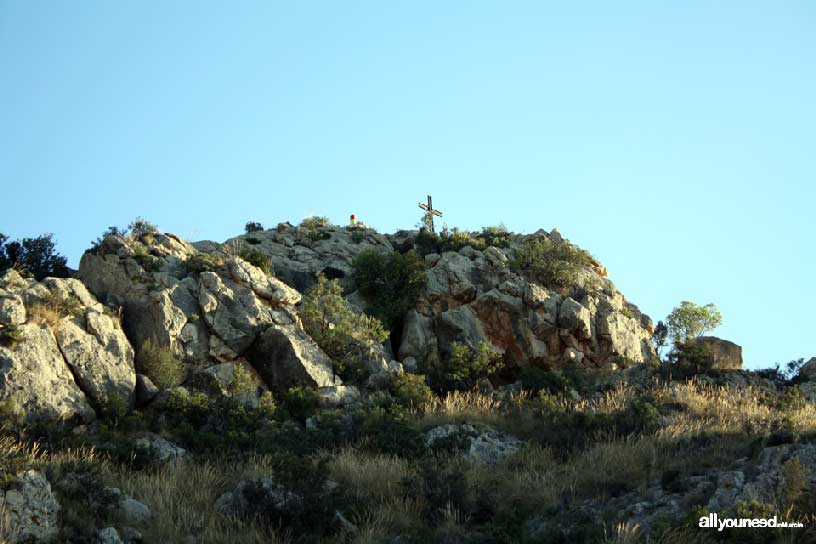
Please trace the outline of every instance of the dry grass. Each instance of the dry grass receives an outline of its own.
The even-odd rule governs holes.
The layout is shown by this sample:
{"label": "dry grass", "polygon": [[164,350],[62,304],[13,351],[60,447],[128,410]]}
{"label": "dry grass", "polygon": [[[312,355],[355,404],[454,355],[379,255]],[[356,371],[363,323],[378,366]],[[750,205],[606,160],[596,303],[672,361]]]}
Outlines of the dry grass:
{"label": "dry grass", "polygon": [[125,469],[119,471],[117,477],[123,491],[148,505],[154,514],[150,524],[140,529],[147,542],[178,542],[188,535],[197,535],[209,543],[231,543],[235,542],[260,543],[290,542],[288,535],[276,533],[273,529],[254,522],[244,522],[223,517],[213,509],[216,500],[239,480],[267,476],[271,474],[270,461],[263,456],[243,462],[168,464],[154,471],[130,472]]}
{"label": "dry grass", "polygon": [[34,303],[27,308],[27,314],[29,319],[39,324],[46,324],[53,329],[59,326],[59,322],[63,317],[57,309],[44,303]]}
{"label": "dry grass", "polygon": [[340,484],[346,492],[358,497],[368,497],[385,500],[398,494],[402,480],[414,474],[414,470],[406,459],[393,456],[367,454],[352,448],[347,448],[336,454],[328,464],[329,477]]}

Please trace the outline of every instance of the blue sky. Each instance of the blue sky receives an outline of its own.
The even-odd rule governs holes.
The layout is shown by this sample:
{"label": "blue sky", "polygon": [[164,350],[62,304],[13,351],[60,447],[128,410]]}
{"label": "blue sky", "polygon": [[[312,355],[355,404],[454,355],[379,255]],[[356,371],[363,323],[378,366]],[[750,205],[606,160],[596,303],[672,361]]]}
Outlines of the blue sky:
{"label": "blue sky", "polygon": [[75,267],[84,248],[109,225],[125,225],[138,214],[186,238],[222,240],[239,233],[248,219],[270,225],[316,213],[344,223],[350,212],[383,231],[414,227],[421,215],[416,204],[431,192],[448,226],[473,229],[502,222],[510,229],[525,232],[554,228],[600,258],[625,295],[657,321],[682,300],[717,304],[725,319],[717,334],[743,345],[746,364],[756,368],[816,354],[813,330],[816,143],[816,5],[811,2],[222,2],[52,2],[0,0],[0,230],[16,238],[54,232],[60,249]]}

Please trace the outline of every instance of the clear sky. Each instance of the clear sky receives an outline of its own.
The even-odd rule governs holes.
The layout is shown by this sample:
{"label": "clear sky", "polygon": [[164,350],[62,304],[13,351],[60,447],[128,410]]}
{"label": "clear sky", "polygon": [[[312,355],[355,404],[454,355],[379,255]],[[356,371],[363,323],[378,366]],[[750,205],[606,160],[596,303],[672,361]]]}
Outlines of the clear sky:
{"label": "clear sky", "polygon": [[474,229],[502,222],[510,229],[525,232],[554,228],[600,258],[623,293],[657,321],[682,300],[717,304],[725,319],[716,334],[741,344],[750,368],[816,355],[814,307],[816,157],[816,3],[808,1],[588,2],[433,1],[311,2],[51,2],[0,0],[0,231],[15,238],[54,232],[60,250],[75,267],[84,248],[109,225],[125,225],[138,214],[187,239],[222,240],[242,232],[245,221],[256,220],[267,226],[317,213],[343,224],[351,212],[382,231],[413,227],[421,216],[416,204],[431,192],[447,226]]}

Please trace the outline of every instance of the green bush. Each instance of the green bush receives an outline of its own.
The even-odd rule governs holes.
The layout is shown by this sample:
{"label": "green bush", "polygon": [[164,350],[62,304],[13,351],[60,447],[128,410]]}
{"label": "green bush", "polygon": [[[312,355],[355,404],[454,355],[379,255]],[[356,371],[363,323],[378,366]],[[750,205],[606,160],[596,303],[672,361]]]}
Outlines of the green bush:
{"label": "green bush", "polygon": [[189,256],[185,262],[185,267],[188,274],[197,274],[203,272],[209,272],[214,271],[219,267],[223,265],[223,260],[219,255],[208,253],[198,252]]}
{"label": "green bush", "polygon": [[379,319],[391,331],[401,329],[402,321],[406,313],[414,307],[420,290],[425,281],[424,262],[413,250],[403,254],[398,252],[382,253],[372,249],[367,249],[360,253],[353,261],[355,283],[368,302],[367,312]]}
{"label": "green bush", "polygon": [[300,226],[305,228],[312,229],[324,228],[330,225],[329,217],[324,216],[312,216],[305,218],[301,221]]}
{"label": "green bush", "polygon": [[549,288],[573,288],[579,286],[581,271],[592,264],[593,260],[590,254],[567,241],[562,239],[552,239],[545,237],[525,240],[517,252],[515,258],[511,263],[512,268],[521,272],[531,280]]}
{"label": "green bush", "polygon": [[25,339],[25,336],[22,330],[18,325],[10,324],[0,328],[0,343],[10,349],[14,349],[19,343]]}
{"label": "green bush", "polygon": [[709,372],[713,365],[713,354],[710,346],[691,341],[676,344],[669,354],[668,359],[674,366],[681,376],[691,376],[697,374]]}
{"label": "green bush", "polygon": [[254,266],[262,270],[265,274],[270,274],[272,270],[272,258],[268,255],[258,250],[250,248],[242,248],[240,255],[241,258]]}
{"label": "green bush", "polygon": [[426,384],[424,376],[405,372],[395,376],[390,385],[389,390],[398,405],[408,409],[422,409],[434,401],[435,397],[430,387]]}
{"label": "green bush", "polygon": [[228,392],[233,396],[237,396],[248,395],[256,391],[256,385],[250,372],[241,363],[236,363],[234,367],[232,380],[228,387]]}
{"label": "green bush", "polygon": [[417,458],[422,456],[427,448],[425,442],[424,435],[410,424],[405,418],[374,411],[366,419],[363,426],[363,435],[368,439],[367,443],[369,448],[377,453],[408,458]]}
{"label": "green bush", "polygon": [[785,508],[795,508],[800,500],[803,496],[808,485],[808,470],[801,462],[798,457],[787,460],[783,465],[783,481],[782,492]]}
{"label": "green bush", "polygon": [[456,390],[468,390],[474,387],[479,380],[487,378],[502,368],[503,364],[501,355],[494,352],[486,341],[481,341],[475,349],[465,344],[455,342],[451,343],[449,356],[433,367],[426,369],[431,388],[440,392]]}
{"label": "green bush", "polygon": [[317,283],[308,290],[301,305],[300,314],[306,331],[332,360],[334,373],[344,380],[361,382],[366,376],[365,361],[372,347],[388,339],[388,334],[377,319],[354,311],[342,297],[342,288],[336,279],[328,280],[323,274],[319,274]]}
{"label": "green bush", "polygon": [[141,345],[136,357],[136,367],[138,372],[145,375],[158,387],[164,389],[175,387],[181,383],[183,371],[182,359],[169,348],[159,346],[149,339]]}
{"label": "green bush", "polygon": [[318,395],[315,389],[311,388],[298,386],[289,388],[283,396],[282,401],[283,407],[293,419],[304,421],[317,412],[318,404]]}
{"label": "green bush", "polygon": [[245,224],[245,233],[249,234],[255,232],[263,231],[264,229],[263,225],[259,222],[250,221]]}
{"label": "green bush", "polygon": [[67,258],[56,252],[52,234],[45,234],[35,238],[26,238],[12,242],[7,242],[9,238],[0,232],[0,273],[12,268],[26,276],[32,277],[39,281],[47,277],[70,277],[70,271],[67,266]]}
{"label": "green bush", "polygon": [[442,253],[448,251],[458,251],[464,247],[469,246],[477,250],[483,250],[489,246],[504,247],[509,246],[509,234],[503,225],[484,227],[480,233],[474,233],[456,228],[449,230],[445,226],[439,234],[432,233],[426,228],[421,229],[414,240],[414,244],[418,253],[423,256],[432,253]]}
{"label": "green bush", "polygon": [[152,243],[152,235],[158,233],[158,227],[154,224],[140,217],[138,217],[128,225],[128,231],[133,239],[139,240],[146,238],[147,243]]}
{"label": "green bush", "polygon": [[483,227],[479,236],[484,242],[487,247],[492,246],[502,248],[508,247],[509,243],[509,233],[504,225],[500,224],[501,225],[493,226]]}

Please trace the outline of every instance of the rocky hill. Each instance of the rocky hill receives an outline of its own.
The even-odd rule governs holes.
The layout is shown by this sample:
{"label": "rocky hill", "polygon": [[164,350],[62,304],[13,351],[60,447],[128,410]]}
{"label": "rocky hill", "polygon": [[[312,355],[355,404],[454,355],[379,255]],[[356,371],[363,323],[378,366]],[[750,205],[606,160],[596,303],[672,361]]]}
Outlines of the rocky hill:
{"label": "rocky hill", "polygon": [[[794,386],[780,375],[721,370],[698,376],[674,376],[652,346],[653,322],[615,288],[604,267],[555,231],[523,235],[501,232],[437,237],[411,230],[385,235],[364,227],[339,227],[317,222],[252,231],[222,243],[190,241],[153,231],[107,236],[83,255],[76,278],[35,281],[10,270],[0,276],[0,408],[4,439],[0,464],[0,541],[133,542],[339,541],[380,542],[526,542],[597,541],[594,532],[575,529],[600,514],[627,542],[690,529],[681,522],[699,507],[725,512],[754,501],[803,509],[811,495],[783,496],[789,462],[797,458],[802,489],[816,478],[816,447],[803,439],[814,431],[814,388],[806,369]],[[616,454],[651,466],[647,471],[606,466]],[[304,313],[304,297],[316,297],[319,289],[323,323]],[[207,491],[197,498],[184,496],[185,480],[198,481]],[[487,464],[514,482],[515,491],[491,481]],[[710,441],[733,432],[746,433],[750,440],[728,438],[718,454]],[[684,460],[671,460],[670,448],[695,450]],[[232,469],[218,468],[224,454],[240,460]],[[194,514],[173,514],[172,498]],[[205,484],[199,471],[216,471]],[[751,428],[733,428],[732,416]]]}

